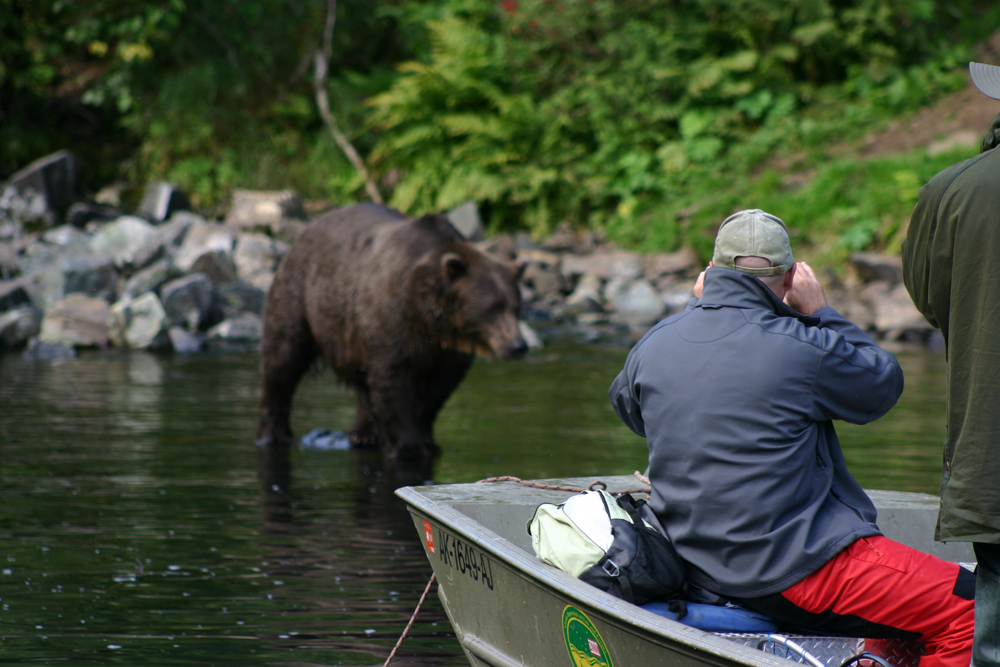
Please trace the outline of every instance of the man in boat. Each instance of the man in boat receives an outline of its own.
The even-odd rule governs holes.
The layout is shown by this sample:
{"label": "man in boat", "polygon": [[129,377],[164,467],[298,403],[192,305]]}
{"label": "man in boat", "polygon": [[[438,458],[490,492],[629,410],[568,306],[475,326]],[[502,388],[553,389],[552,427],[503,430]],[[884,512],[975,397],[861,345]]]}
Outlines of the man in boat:
{"label": "man in boat", "polygon": [[974,576],[964,569],[883,537],[877,525],[874,505],[847,470],[832,419],[862,424],[882,416],[895,404],[903,389],[902,371],[894,356],[828,305],[824,291],[809,265],[794,261],[785,225],[779,218],[756,209],[732,214],[719,228],[712,262],[698,279],[688,309],[657,324],[634,347],[608,393],[616,412],[628,427],[648,440],[652,506],[688,568],[689,583],[800,629],[862,637],[921,639],[927,646],[920,667],[968,667],[972,641]]}
{"label": "man in boat", "polygon": [[[947,396],[947,435],[945,444],[940,507],[935,537],[939,540],[972,542],[978,563],[975,614],[976,621],[972,666],[993,667],[1000,665],[1000,494],[997,490],[1000,473],[1000,309],[1000,148],[1000,115],[995,116],[982,139],[980,154],[943,170],[921,188],[902,250],[904,282],[915,304],[928,321],[942,331],[948,363]],[[1000,67],[970,62],[972,81],[986,96],[1000,100]]]}

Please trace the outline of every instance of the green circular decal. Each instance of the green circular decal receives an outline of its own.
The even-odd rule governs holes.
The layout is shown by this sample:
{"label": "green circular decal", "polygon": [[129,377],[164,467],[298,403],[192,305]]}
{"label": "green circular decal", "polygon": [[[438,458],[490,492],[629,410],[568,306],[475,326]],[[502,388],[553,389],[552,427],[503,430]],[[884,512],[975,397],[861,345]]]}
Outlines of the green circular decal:
{"label": "green circular decal", "polygon": [[598,631],[584,612],[572,606],[567,605],[564,610],[562,621],[567,648],[571,661],[575,667],[613,667],[612,661],[605,644]]}

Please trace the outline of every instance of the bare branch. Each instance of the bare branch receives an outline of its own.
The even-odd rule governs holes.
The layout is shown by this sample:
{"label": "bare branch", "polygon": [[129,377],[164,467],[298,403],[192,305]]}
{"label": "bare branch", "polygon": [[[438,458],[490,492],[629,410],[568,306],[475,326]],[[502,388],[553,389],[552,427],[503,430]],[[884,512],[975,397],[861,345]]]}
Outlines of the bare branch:
{"label": "bare branch", "polygon": [[328,0],[328,10],[321,50],[316,50],[314,58],[314,87],[316,100],[321,116],[336,142],[350,162],[364,179],[367,193],[374,203],[382,204],[383,200],[363,160],[339,126],[331,111],[327,90],[329,63],[332,53],[332,38],[336,20],[337,0]]}

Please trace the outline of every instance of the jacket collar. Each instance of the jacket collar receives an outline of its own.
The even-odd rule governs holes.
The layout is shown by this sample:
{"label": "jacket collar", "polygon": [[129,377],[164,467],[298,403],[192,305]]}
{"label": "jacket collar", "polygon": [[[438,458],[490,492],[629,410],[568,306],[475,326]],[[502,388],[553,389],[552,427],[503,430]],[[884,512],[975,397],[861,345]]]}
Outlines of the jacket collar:
{"label": "jacket collar", "polygon": [[819,318],[802,314],[785,304],[762,282],[756,277],[737,270],[718,267],[707,269],[702,296],[694,306],[705,309],[713,309],[727,307],[746,309],[765,309],[780,317],[792,317],[809,326],[814,326],[820,323]]}

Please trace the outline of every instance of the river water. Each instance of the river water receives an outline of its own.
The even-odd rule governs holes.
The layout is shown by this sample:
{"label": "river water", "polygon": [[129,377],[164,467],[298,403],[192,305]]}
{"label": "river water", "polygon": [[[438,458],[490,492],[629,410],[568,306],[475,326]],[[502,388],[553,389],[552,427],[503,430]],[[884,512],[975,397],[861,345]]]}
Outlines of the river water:
{"label": "river water", "polygon": [[[377,458],[357,451],[293,451],[288,462],[261,462],[253,442],[259,393],[256,352],[206,353],[194,356],[91,351],[71,360],[32,363],[13,353],[0,357],[0,663],[33,665],[71,662],[107,665],[382,665],[406,624],[430,575],[412,524],[392,492],[399,479],[382,471]],[[527,478],[627,474],[645,467],[645,442],[620,425],[607,402],[606,389],[627,355],[625,346],[579,345],[567,339],[554,342],[520,362],[477,362],[438,420],[435,433],[444,452],[430,476],[439,483],[472,481],[501,474]],[[898,353],[908,385],[902,400],[884,419],[864,427],[838,426],[849,464],[865,487],[936,492],[944,427],[943,387],[944,363],[939,353],[904,351]],[[395,666],[466,665],[438,599],[430,594],[394,661]],[[349,428],[353,417],[353,398],[319,371],[309,376],[297,394],[293,424],[300,435],[312,428]]]}

